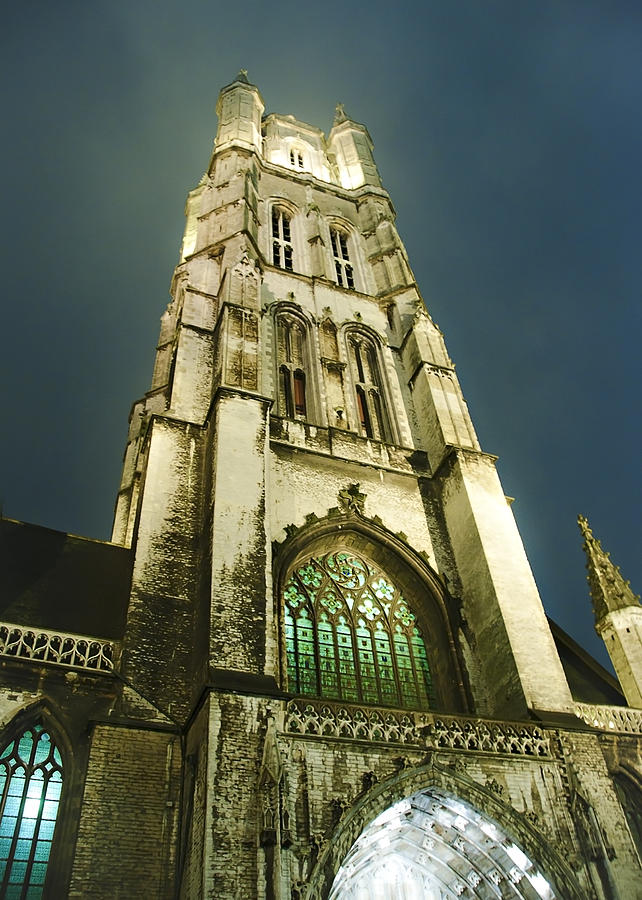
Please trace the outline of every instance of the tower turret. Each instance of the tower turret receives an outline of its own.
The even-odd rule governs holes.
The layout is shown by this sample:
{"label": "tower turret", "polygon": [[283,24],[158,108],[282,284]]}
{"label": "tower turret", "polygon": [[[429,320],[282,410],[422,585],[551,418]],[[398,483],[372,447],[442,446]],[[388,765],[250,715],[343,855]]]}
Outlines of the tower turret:
{"label": "tower turret", "polygon": [[352,120],[346,113],[343,104],[339,103],[336,108],[333,126],[328,138],[328,148],[335,156],[341,186],[348,189],[354,189],[366,184],[377,187],[382,187],[380,178],[373,155],[373,142],[365,126]]}
{"label": "tower turret", "polygon": [[242,69],[233,82],[221,89],[216,108],[218,120],[218,128],[215,145],[219,151],[231,143],[245,145],[260,152],[262,143],[261,130],[261,119],[265,106],[258,88],[247,80],[247,71]]}
{"label": "tower turret", "polygon": [[583,545],[587,558],[588,580],[595,619],[595,629],[603,639],[629,705],[642,709],[642,608],[639,597],[633,593],[629,582],[624,579],[619,568],[612,562],[608,553],[604,551],[599,540],[594,537],[586,518],[580,515],[577,520],[584,539]]}

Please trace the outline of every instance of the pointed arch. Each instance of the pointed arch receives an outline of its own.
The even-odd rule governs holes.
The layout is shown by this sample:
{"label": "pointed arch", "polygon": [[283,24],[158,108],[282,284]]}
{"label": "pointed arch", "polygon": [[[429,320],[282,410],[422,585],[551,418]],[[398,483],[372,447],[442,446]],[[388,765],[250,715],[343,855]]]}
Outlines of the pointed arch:
{"label": "pointed arch", "polygon": [[274,266],[290,271],[300,271],[299,248],[297,244],[296,225],[294,221],[299,213],[298,208],[285,198],[275,198],[268,201],[268,232],[269,250],[267,257]]}
{"label": "pointed arch", "polygon": [[61,844],[59,823],[62,817],[66,794],[65,783],[71,763],[71,746],[64,732],[44,701],[40,701],[20,711],[4,728],[0,740],[0,895],[18,898],[35,898],[43,896],[45,885],[52,881],[50,860],[56,855],[56,846]]}
{"label": "pointed arch", "polygon": [[[349,862],[358,871],[360,850],[366,849],[374,830],[382,841],[377,850],[379,858],[386,853],[386,846],[394,848],[396,825],[403,827],[406,822],[419,833],[423,818],[435,822],[419,844],[414,864],[425,872],[441,889],[445,871],[449,883],[445,885],[444,896],[458,896],[457,860],[464,864],[466,878],[471,872],[489,884],[502,884],[508,891],[501,896],[523,898],[521,891],[511,892],[511,884],[518,886],[523,879],[529,885],[527,896],[544,900],[582,900],[585,894],[569,864],[522,815],[473,779],[431,759],[427,764],[407,769],[376,784],[343,814],[329,838],[309,879],[307,897],[318,898],[350,897],[346,884],[333,886],[345,862]],[[484,843],[482,855],[474,852],[477,837]],[[491,861],[488,846],[496,847],[496,859]],[[384,834],[387,824],[393,824],[388,834]],[[335,893],[339,886],[344,888],[343,893]]]}
{"label": "pointed arch", "polygon": [[[378,523],[356,515],[334,516],[317,522],[291,536],[277,551],[275,559],[275,596],[279,598],[279,628],[282,683],[292,693],[402,708],[430,708],[466,711],[470,708],[454,637],[452,602],[443,582],[426,561],[397,536]],[[342,584],[341,578],[332,574],[346,562],[358,584],[353,589]]]}
{"label": "pointed arch", "polygon": [[353,386],[356,417],[356,430],[366,437],[376,440],[390,443],[395,440],[395,435],[383,360],[381,339],[371,330],[363,326],[349,325],[344,331],[349,369]]}
{"label": "pointed arch", "polygon": [[312,421],[316,420],[316,374],[313,370],[313,354],[311,346],[311,323],[295,303],[280,302],[273,307],[272,312],[274,325],[276,372],[276,412],[284,418]]}

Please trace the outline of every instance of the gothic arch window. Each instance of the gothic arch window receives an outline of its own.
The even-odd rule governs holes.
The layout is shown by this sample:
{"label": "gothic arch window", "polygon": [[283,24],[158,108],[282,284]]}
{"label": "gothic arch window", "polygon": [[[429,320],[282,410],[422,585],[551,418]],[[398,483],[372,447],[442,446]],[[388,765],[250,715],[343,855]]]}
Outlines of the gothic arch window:
{"label": "gothic arch window", "polygon": [[272,259],[273,264],[288,271],[293,271],[293,249],[291,225],[291,217],[289,212],[279,206],[276,205],[272,207],[271,215]]}
{"label": "gothic arch window", "polygon": [[306,360],[307,360],[306,344],[307,330],[303,322],[296,316],[281,312],[276,319],[277,362],[278,370],[278,399],[277,406],[279,414],[287,418],[306,418],[308,411],[307,399],[308,385]]}
{"label": "gothic arch window", "polygon": [[359,430],[367,437],[382,441],[390,440],[388,421],[382,398],[382,382],[377,349],[370,339],[358,332],[349,335],[348,342],[352,379],[354,387]]}
{"label": "gothic arch window", "polygon": [[348,244],[348,235],[346,231],[335,226],[330,228],[330,234],[333,258],[337,282],[340,286],[354,290],[355,288],[354,275],[354,269],[349,255]]}
{"label": "gothic arch window", "polygon": [[303,151],[297,147],[292,147],[289,152],[289,157],[290,165],[294,168],[301,170],[303,170],[305,166],[305,159]]}
{"label": "gothic arch window", "polygon": [[338,550],[304,560],[291,572],[284,589],[284,609],[288,686],[293,693],[396,707],[424,709],[434,704],[432,679],[425,642],[415,616],[405,598],[389,576],[370,561],[347,550]]}
{"label": "gothic arch window", "polygon": [[42,897],[59,807],[63,778],[63,766],[60,752],[48,730],[41,724],[31,724],[7,744],[0,755],[0,896],[22,900]]}

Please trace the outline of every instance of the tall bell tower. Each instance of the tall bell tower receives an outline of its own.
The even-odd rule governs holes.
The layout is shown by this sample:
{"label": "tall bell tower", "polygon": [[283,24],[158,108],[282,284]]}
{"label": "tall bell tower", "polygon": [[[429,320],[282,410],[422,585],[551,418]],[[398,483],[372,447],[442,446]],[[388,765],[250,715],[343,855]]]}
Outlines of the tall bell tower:
{"label": "tall bell tower", "polygon": [[[339,104],[329,135],[289,115],[265,114],[262,96],[243,71],[219,93],[217,134],[208,170],[187,199],[184,241],[161,326],[151,390],[133,406],[112,539],[133,549],[133,578],[121,664],[122,678],[184,732],[184,761],[176,869],[180,897],[253,898],[392,897],[406,870],[405,896],[481,896],[530,897],[607,897],[633,883],[635,851],[594,734],[572,738],[601,761],[589,777],[579,761],[572,773],[560,727],[584,728],[492,456],[481,449],[445,340],[420,295],[374,158],[372,137]],[[624,866],[612,876],[609,855],[618,841]],[[594,806],[599,795],[608,823],[598,823]]]}

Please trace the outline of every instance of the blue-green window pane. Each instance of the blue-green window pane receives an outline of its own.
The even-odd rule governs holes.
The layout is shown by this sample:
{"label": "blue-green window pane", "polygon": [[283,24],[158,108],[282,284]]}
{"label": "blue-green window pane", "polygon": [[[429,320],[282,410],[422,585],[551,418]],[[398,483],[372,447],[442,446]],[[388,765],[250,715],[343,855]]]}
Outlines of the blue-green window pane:
{"label": "blue-green window pane", "polygon": [[24,730],[22,735],[8,744],[1,756],[5,775],[2,792],[4,814],[0,823],[0,898],[41,897],[44,885],[59,802],[62,779],[60,756],[53,744],[50,735],[39,724]]}
{"label": "blue-green window pane", "polygon": [[45,878],[47,865],[44,863],[34,862],[32,868],[29,883],[35,885],[43,885]]}
{"label": "blue-green window pane", "polygon": [[59,800],[62,786],[62,782],[60,778],[60,774],[58,772],[54,772],[51,777],[47,785],[46,796],[47,800]]}
{"label": "blue-green window pane", "polygon": [[26,876],[27,864],[26,862],[14,861],[11,870],[9,880],[10,884],[23,884]]}
{"label": "blue-green window pane", "polygon": [[40,900],[43,895],[43,886],[30,886],[27,891],[26,896],[26,900]]}
{"label": "blue-green window pane", "polygon": [[8,796],[22,796],[24,788],[25,777],[22,769],[18,769],[11,779],[8,788]]}
{"label": "blue-green window pane", "polygon": [[51,840],[53,837],[53,835],[55,824],[56,823],[48,820],[42,820],[38,832],[38,839]]}
{"label": "blue-green window pane", "polygon": [[30,855],[33,842],[29,840],[18,840],[14,852],[14,859],[18,861],[27,861]]}
{"label": "blue-green window pane", "polygon": [[49,734],[43,731],[39,736],[36,746],[36,751],[34,757],[35,764],[44,762],[49,756],[51,752],[51,746]]}
{"label": "blue-green window pane", "polygon": [[57,816],[58,808],[58,801],[45,801],[43,805],[42,816],[42,820],[55,820]]}
{"label": "blue-green window pane", "polygon": [[34,860],[38,862],[42,862],[46,863],[48,861],[51,849],[51,842],[46,840],[38,840],[35,850]]}
{"label": "blue-green window pane", "polygon": [[11,838],[15,833],[18,820],[16,816],[3,816],[2,820],[0,823],[0,835],[3,837],[7,836]]}

